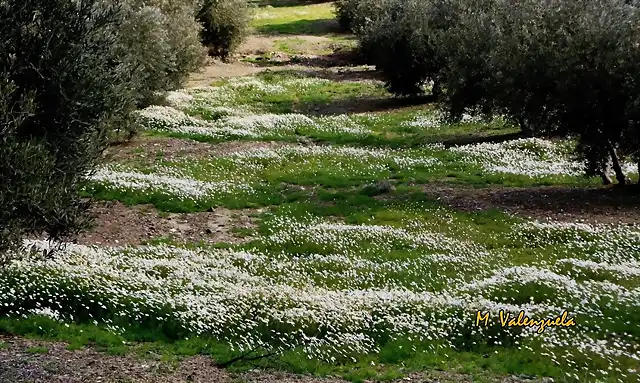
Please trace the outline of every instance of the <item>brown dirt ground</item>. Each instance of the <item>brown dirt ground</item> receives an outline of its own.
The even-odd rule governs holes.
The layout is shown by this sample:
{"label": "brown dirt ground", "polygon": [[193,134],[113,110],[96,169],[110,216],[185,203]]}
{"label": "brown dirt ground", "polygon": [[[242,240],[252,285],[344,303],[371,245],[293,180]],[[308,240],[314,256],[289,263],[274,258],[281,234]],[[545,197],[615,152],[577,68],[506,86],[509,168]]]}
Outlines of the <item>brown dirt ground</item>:
{"label": "brown dirt ground", "polygon": [[268,59],[264,59],[260,64],[238,61],[226,63],[212,60],[198,72],[191,75],[187,83],[187,87],[207,86],[218,79],[243,76],[250,76],[267,70],[276,71],[280,70],[295,71],[317,77],[338,81],[378,80],[380,75],[370,66],[358,66],[346,65],[345,60],[349,60],[340,56],[320,56],[279,54]]}
{"label": "brown dirt ground", "polygon": [[[131,355],[123,356],[108,355],[88,348],[71,351],[67,350],[66,344],[30,340],[14,337],[1,339],[9,346],[0,350],[0,381],[8,383],[27,382],[67,383],[86,382],[108,382],[173,383],[184,382],[207,383],[258,382],[304,382],[308,383],[321,382],[331,383],[344,381],[335,379],[322,379],[279,373],[264,372],[235,375],[215,366],[212,359],[205,356],[196,356],[187,358],[177,363],[162,362],[159,357],[139,358]],[[42,352],[33,352],[36,347]]]}
{"label": "brown dirt ground", "polygon": [[[342,383],[347,381],[336,378],[320,378],[279,372],[255,370],[240,374],[233,374],[216,366],[211,358],[204,356],[192,356],[176,362],[161,361],[161,355],[149,355],[143,358],[132,355],[110,355],[87,348],[70,351],[65,343],[34,340],[17,337],[0,337],[3,346],[0,350],[0,383],[79,383],[89,382],[112,383],[180,383],[184,382],[203,383],[330,383]],[[441,371],[432,371],[427,373],[413,374],[394,382],[441,382],[446,383],[473,382],[472,378],[466,375]],[[508,383],[537,382],[544,382],[544,380],[530,380],[519,377],[489,377],[488,381]]]}
{"label": "brown dirt ground", "polygon": [[436,184],[430,184],[423,187],[426,194],[438,199],[456,209],[470,212],[484,210],[496,209],[524,217],[541,220],[572,221],[582,220],[591,223],[606,223],[640,224],[640,193],[637,187],[620,188],[612,187],[580,188],[556,186],[519,188],[493,187],[479,189],[462,186],[451,186]]}
{"label": "brown dirt ground", "polygon": [[96,218],[94,228],[83,234],[77,239],[77,243],[87,245],[121,246],[126,245],[138,245],[153,239],[168,237],[180,242],[191,243],[216,243],[220,242],[231,243],[240,243],[249,239],[234,233],[232,229],[250,229],[255,228],[255,218],[251,216],[259,211],[254,209],[232,210],[221,208],[216,208],[209,212],[160,214],[152,205],[142,205],[128,206],[116,201],[96,202],[93,211]]}
{"label": "brown dirt ground", "polygon": [[[281,36],[270,36],[252,35],[244,42],[230,62],[224,62],[214,59],[209,59],[206,65],[199,71],[191,75],[187,83],[187,87],[207,85],[218,79],[231,77],[252,75],[265,70],[283,70],[318,71],[325,70],[326,74],[334,73],[334,78],[340,79],[339,74],[351,72],[349,76],[353,77],[353,72],[345,68],[352,67],[357,58],[354,53],[324,36],[295,35]],[[279,52],[276,45],[276,41],[287,41],[296,54]],[[259,60],[259,64],[242,61],[249,59]],[[369,78],[372,72],[364,77]]]}
{"label": "brown dirt ground", "polygon": [[247,76],[255,74],[264,70],[265,68],[249,63],[243,62],[236,62],[226,63],[215,60],[209,60],[206,66],[205,66],[197,72],[192,74],[189,78],[186,85],[188,87],[207,86],[217,79],[240,76]]}

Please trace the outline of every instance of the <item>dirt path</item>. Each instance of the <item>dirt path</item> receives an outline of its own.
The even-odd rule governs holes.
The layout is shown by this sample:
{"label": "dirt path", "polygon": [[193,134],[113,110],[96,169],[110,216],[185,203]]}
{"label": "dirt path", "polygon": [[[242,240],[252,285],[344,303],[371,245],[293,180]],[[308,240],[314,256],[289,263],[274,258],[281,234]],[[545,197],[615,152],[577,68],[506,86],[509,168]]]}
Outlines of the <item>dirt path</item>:
{"label": "dirt path", "polygon": [[[363,65],[358,67],[358,59],[353,50],[344,45],[324,36],[288,35],[284,37],[278,36],[253,35],[248,38],[238,50],[235,56],[228,62],[224,62],[214,59],[209,59],[206,65],[188,79],[187,87],[192,87],[208,85],[217,79],[241,76],[247,76],[268,70],[289,70],[315,72],[323,72],[327,75],[339,80],[344,75],[348,76],[358,72],[370,72],[363,77],[372,79],[372,67]],[[287,53],[281,50],[283,43],[287,48]]]}
{"label": "dirt path", "polygon": [[422,186],[426,194],[458,210],[470,212],[485,210],[496,209],[520,216],[524,218],[572,222],[580,221],[595,224],[638,224],[640,215],[640,194],[635,187],[623,188],[589,188],[554,186],[517,188],[502,187],[473,188],[466,186],[455,186],[439,184],[432,184]]}
{"label": "dirt path", "polygon": [[110,355],[87,348],[80,350],[68,351],[67,344],[28,340],[13,337],[1,339],[5,345],[0,351],[0,382],[7,383],[27,382],[66,383],[86,382],[119,383],[132,382],[141,383],[167,383],[190,382],[195,383],[276,382],[291,383],[295,382],[306,383],[339,383],[345,381],[336,379],[323,379],[273,372],[254,372],[243,374],[233,374],[215,366],[211,358],[204,356],[190,357],[174,363],[163,361],[159,355],[151,355],[147,358],[140,358],[133,356],[118,356]]}
{"label": "dirt path", "polygon": [[[240,374],[234,374],[215,366],[213,360],[206,356],[195,356],[172,362],[163,361],[160,355],[149,355],[144,358],[133,356],[110,355],[88,348],[70,351],[64,343],[31,340],[15,337],[0,337],[0,382],[7,383],[99,383],[253,383],[348,383],[344,380],[335,378],[319,378],[273,371],[252,371]],[[391,382],[455,383],[473,382],[474,378],[466,375],[441,371],[432,371],[427,373],[411,375]],[[492,378],[488,376],[484,381],[505,383],[544,382],[546,380],[530,380],[524,377],[509,376]]]}

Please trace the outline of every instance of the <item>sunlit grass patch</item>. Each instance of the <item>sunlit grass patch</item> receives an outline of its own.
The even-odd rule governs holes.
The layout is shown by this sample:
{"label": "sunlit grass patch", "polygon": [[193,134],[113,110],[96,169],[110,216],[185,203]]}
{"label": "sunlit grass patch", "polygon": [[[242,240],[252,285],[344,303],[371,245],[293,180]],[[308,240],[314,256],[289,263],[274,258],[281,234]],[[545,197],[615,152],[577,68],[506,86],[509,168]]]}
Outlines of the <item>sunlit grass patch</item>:
{"label": "sunlit grass patch", "polygon": [[332,11],[332,3],[322,3],[320,4],[315,4],[295,6],[259,8],[255,11],[251,25],[260,33],[265,33],[272,34],[276,33],[283,34],[320,34],[337,32],[338,30],[334,15]]}
{"label": "sunlit grass patch", "polygon": [[207,119],[215,118],[216,113],[212,117],[198,112],[220,109],[229,113],[245,113],[249,112],[276,113],[288,113],[308,110],[334,102],[364,98],[389,97],[388,93],[380,82],[372,81],[335,81],[310,76],[306,73],[289,70],[280,70],[276,71],[266,71],[251,77],[241,77],[218,81],[210,87],[199,87],[170,93],[168,99],[171,105]]}
{"label": "sunlit grass patch", "polygon": [[[287,37],[275,40],[274,41],[274,45],[277,51],[290,55],[327,55],[333,53],[336,49],[341,48],[353,47],[354,44],[350,41],[342,38],[322,39],[313,39],[297,37]],[[295,61],[295,56],[290,60]]]}
{"label": "sunlit grass patch", "polygon": [[282,183],[287,184],[336,188],[356,185],[382,178],[388,178],[393,171],[408,175],[428,171],[437,164],[438,160],[428,155],[428,151],[412,150],[371,149],[337,146],[300,146],[285,145],[272,149],[259,148],[200,159],[153,160],[142,158],[138,162],[130,161],[128,166],[108,165],[92,176],[92,185],[87,189],[97,195],[124,198],[131,196],[141,201],[152,195],[163,200],[171,200],[179,204],[182,200],[186,205],[185,210],[197,205],[235,203],[244,199],[248,202],[258,203],[266,200],[277,201],[282,193]]}

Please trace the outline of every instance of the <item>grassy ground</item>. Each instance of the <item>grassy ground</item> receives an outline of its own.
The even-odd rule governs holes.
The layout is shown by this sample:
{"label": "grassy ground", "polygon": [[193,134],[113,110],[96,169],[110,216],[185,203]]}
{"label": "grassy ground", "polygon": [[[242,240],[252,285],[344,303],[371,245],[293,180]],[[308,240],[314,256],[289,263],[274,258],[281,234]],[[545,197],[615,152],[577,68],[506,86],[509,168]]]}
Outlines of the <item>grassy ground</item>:
{"label": "grassy ground", "polygon": [[267,34],[284,34],[307,35],[323,35],[338,31],[338,26],[334,16],[331,2],[318,3],[320,4],[303,5],[262,7],[258,8],[253,20],[252,25],[258,33]]}
{"label": "grassy ground", "polygon": [[[85,193],[94,199],[117,200],[130,205],[152,204],[160,214],[129,231],[146,231],[152,226],[175,228],[137,244],[120,238],[124,247],[70,246],[54,260],[26,259],[0,276],[3,308],[0,330],[7,333],[66,342],[71,351],[90,345],[112,355],[173,362],[207,354],[219,365],[243,356],[227,368],[238,375],[258,367],[360,382],[369,380],[514,381],[551,377],[556,381],[635,381],[640,353],[640,232],[637,226],[638,196],[607,189],[594,189],[599,180],[585,178],[570,155],[571,143],[517,138],[517,128],[498,118],[484,122],[469,117],[456,125],[442,122],[435,104],[392,97],[368,71],[268,70],[254,76],[217,80],[207,86],[170,93],[166,105],[143,110],[144,135],[129,146],[113,149],[112,160],[95,174]],[[264,35],[329,33],[330,3],[296,6],[283,2],[259,9],[253,26]],[[168,224],[173,212],[185,213],[199,238],[214,237],[219,230],[200,218],[220,214],[222,208],[236,209],[239,216],[251,208],[256,224],[230,228],[244,240],[209,242],[170,236],[188,221]],[[548,328],[540,334],[529,328],[500,326],[499,310],[516,314],[523,309],[531,318],[553,318],[566,310],[576,325]],[[25,354],[45,358],[50,348],[39,343],[22,347]],[[491,313],[487,325],[477,321],[477,311]],[[127,227],[127,221],[107,214],[114,226]],[[508,196],[518,195],[513,209],[507,209]],[[625,212],[605,204],[615,201]]]}

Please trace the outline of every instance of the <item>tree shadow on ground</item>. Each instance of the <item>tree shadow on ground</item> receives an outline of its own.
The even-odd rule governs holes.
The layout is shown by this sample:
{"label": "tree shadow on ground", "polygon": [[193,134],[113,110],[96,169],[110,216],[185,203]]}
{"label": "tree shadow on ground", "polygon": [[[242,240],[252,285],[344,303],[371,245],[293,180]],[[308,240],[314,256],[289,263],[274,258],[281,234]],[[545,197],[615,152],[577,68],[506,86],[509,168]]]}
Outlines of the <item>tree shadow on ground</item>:
{"label": "tree shadow on ground", "polygon": [[305,114],[311,116],[329,116],[334,115],[381,112],[408,107],[422,105],[431,103],[435,101],[434,97],[430,95],[411,97],[402,98],[398,97],[362,97],[337,100],[325,103],[301,103],[293,106],[293,112]]}
{"label": "tree shadow on ground", "polygon": [[[279,53],[274,55],[261,55],[245,58],[245,60],[261,67],[303,66],[311,68],[326,68],[364,66],[368,64],[357,50],[349,49],[343,49],[328,54],[318,55],[294,54]],[[331,72],[320,70],[309,72],[308,76],[318,76],[324,78],[330,78],[325,76],[331,76]]]}
{"label": "tree shadow on ground", "polygon": [[[405,202],[411,203],[421,201],[441,205],[463,213],[479,213],[497,211],[527,219],[534,219],[542,221],[581,222],[596,224],[638,224],[640,219],[640,187],[633,185],[622,187],[603,187],[536,186],[524,187],[506,187],[498,185],[482,188],[475,188],[469,185],[434,183],[436,184],[405,186],[372,195],[365,195],[363,185],[342,189],[334,189],[316,193],[310,197],[320,212],[327,212],[331,209],[339,210],[340,204],[346,203],[352,207],[361,205],[357,209],[384,209],[389,206],[397,206]],[[391,184],[398,186],[392,179]]]}
{"label": "tree shadow on ground", "polygon": [[495,187],[479,188],[456,185],[430,184],[423,186],[423,191],[428,195],[439,199],[455,209],[463,211],[475,211],[496,209],[516,214],[520,216],[544,220],[574,221],[583,220],[587,222],[608,223],[640,223],[640,187],[633,185],[622,187],[583,187],[547,186],[516,188]]}
{"label": "tree shadow on ground", "polygon": [[460,145],[468,145],[484,143],[500,143],[520,138],[529,137],[521,132],[517,132],[515,133],[509,133],[496,135],[486,136],[482,136],[474,135],[463,137],[457,137],[444,140],[441,143],[447,148]]}
{"label": "tree shadow on ground", "polygon": [[256,32],[267,35],[313,35],[317,36],[342,32],[336,19],[318,19],[316,20],[299,20],[287,23],[277,24],[270,24],[256,27]]}
{"label": "tree shadow on ground", "polygon": [[352,69],[348,68],[342,68],[335,70],[311,69],[305,72],[311,76],[317,78],[326,79],[339,82],[342,81],[380,81],[381,77],[378,71],[371,69]]}

